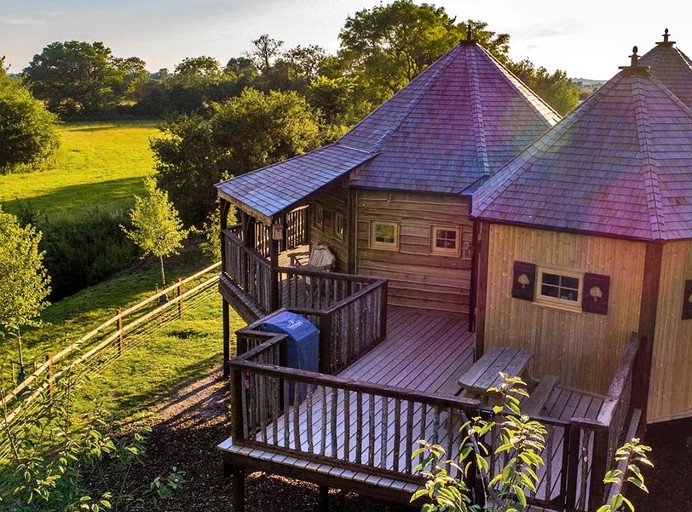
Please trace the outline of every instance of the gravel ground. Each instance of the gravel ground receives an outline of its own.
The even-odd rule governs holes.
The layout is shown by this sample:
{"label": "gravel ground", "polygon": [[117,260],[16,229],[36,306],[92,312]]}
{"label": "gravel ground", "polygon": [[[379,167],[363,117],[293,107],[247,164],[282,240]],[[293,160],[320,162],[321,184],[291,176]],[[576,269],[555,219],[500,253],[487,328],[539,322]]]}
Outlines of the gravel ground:
{"label": "gravel ground", "polygon": [[[147,446],[149,461],[137,476],[142,482],[151,481],[156,475],[165,474],[173,465],[186,472],[187,485],[169,501],[162,503],[161,510],[165,512],[207,512],[213,510],[232,510],[231,500],[232,486],[230,478],[224,477],[219,454],[215,447],[229,435],[229,416],[227,383],[221,379],[221,368],[215,368],[208,376],[201,380],[183,385],[171,391],[171,401],[159,409]],[[246,481],[246,511],[286,512],[311,511],[317,510],[318,487],[305,482],[259,473],[249,474]],[[402,509],[351,493],[332,490],[330,494],[330,510],[337,512],[397,511]]]}
{"label": "gravel ground", "polygon": [[[142,482],[151,481],[156,475],[165,474],[173,465],[186,472],[187,484],[169,501],[163,503],[161,509],[165,512],[207,512],[213,510],[232,510],[231,501],[232,484],[230,478],[224,476],[216,446],[229,435],[228,384],[222,380],[220,368],[216,368],[204,379],[183,385],[171,391],[171,401],[159,408],[148,444],[149,462],[137,477]],[[645,496],[634,488],[628,491],[636,506],[637,512],[652,512],[664,510],[686,511],[692,509],[692,480],[689,476],[692,458],[692,419],[651,425],[644,442],[653,446],[651,458],[655,465],[654,470],[645,470],[645,477],[651,493]],[[317,509],[318,490],[316,486],[305,482],[255,472],[246,479],[246,511],[284,512],[313,511]],[[399,511],[403,509],[350,493],[332,489],[330,493],[330,510],[337,512]]]}

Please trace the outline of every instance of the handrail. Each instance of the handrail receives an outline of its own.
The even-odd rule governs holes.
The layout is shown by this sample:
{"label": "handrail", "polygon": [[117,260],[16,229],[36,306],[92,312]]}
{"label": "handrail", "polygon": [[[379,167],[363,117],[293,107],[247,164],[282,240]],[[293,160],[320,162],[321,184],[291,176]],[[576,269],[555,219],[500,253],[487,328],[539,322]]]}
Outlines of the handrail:
{"label": "handrail", "polygon": [[[54,364],[73,352],[86,342],[107,328],[115,324],[121,319],[130,314],[155,301],[168,293],[176,290],[181,286],[194,280],[220,266],[222,262],[217,262],[202,270],[174,284],[117,314],[53,356],[47,361],[38,366],[36,370],[7,394],[0,398],[0,407],[3,407],[33,383]],[[139,325],[141,318],[149,318],[151,313],[160,311],[164,306],[160,306],[147,315],[136,320],[106,339],[112,341],[115,335],[127,330],[128,326]],[[182,297],[176,297],[170,300],[165,307],[169,307],[189,295],[193,290],[197,291],[198,286],[186,292]]]}

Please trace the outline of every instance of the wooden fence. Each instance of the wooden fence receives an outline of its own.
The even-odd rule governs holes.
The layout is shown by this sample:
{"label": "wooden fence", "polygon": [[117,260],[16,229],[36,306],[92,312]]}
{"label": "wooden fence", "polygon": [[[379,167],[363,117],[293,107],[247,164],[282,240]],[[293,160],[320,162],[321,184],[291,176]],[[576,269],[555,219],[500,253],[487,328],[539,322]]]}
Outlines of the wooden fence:
{"label": "wooden fence", "polygon": [[118,310],[117,314],[53,356],[48,354],[44,363],[40,364],[30,375],[9,392],[0,396],[0,408],[4,413],[3,423],[4,427],[0,436],[0,458],[6,454],[9,442],[6,435],[7,430],[16,422],[27,416],[33,403],[68,375],[77,375],[82,378],[89,374],[98,373],[103,367],[123,354],[125,350],[133,348],[146,340],[146,335],[165,322],[180,318],[183,314],[184,310],[198,302],[201,297],[206,297],[215,292],[220,261],[185,279],[180,279],[173,285],[124,310]]}

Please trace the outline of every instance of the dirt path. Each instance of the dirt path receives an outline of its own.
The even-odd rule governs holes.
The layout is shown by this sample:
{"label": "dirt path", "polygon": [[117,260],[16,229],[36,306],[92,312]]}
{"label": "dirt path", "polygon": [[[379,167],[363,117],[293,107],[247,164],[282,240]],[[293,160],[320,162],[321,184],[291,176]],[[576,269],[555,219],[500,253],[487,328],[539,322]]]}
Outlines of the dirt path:
{"label": "dirt path", "polygon": [[[187,484],[172,500],[163,504],[161,510],[167,512],[186,512],[231,511],[231,480],[223,476],[222,466],[215,446],[229,435],[229,417],[227,382],[222,380],[220,368],[215,368],[208,376],[201,380],[183,385],[171,391],[171,401],[159,409],[148,444],[149,461],[143,479],[152,480],[155,476],[165,473],[175,466],[186,472]],[[246,511],[292,512],[316,511],[318,494],[316,486],[304,482],[258,473],[247,476],[246,491]],[[396,510],[381,503],[352,494],[335,490],[330,493],[330,510],[355,512]]]}

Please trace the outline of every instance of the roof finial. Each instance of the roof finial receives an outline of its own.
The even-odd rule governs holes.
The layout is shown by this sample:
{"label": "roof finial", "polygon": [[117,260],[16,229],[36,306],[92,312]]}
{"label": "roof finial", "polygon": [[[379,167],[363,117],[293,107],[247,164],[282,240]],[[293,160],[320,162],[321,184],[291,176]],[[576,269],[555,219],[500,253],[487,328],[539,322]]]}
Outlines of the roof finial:
{"label": "roof finial", "polygon": [[467,27],[466,40],[468,41],[472,41],[472,24],[471,20],[468,20],[467,23]]}
{"label": "roof finial", "polygon": [[671,46],[675,44],[675,41],[672,41],[668,38],[670,38],[669,30],[670,29],[666,28],[663,35],[663,41],[658,42],[655,44],[660,45]]}
{"label": "roof finial", "polygon": [[638,67],[638,61],[639,57],[637,54],[638,50],[638,46],[634,46],[632,50],[633,54],[630,56],[631,60],[631,67]]}
{"label": "roof finial", "polygon": [[662,42],[667,43],[668,43],[669,37],[669,32],[668,28],[665,28],[664,35],[663,33],[664,41]]}

